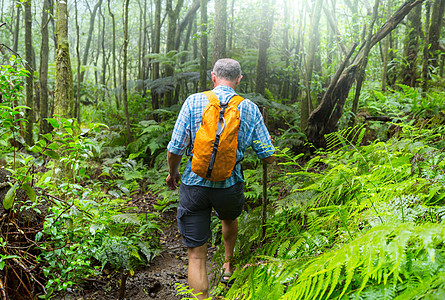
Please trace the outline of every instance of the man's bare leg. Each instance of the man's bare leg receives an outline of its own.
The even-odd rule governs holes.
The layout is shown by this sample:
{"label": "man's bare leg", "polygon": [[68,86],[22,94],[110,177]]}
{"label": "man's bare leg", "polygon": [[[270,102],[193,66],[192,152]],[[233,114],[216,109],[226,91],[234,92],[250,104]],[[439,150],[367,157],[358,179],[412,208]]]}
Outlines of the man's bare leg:
{"label": "man's bare leg", "polygon": [[199,247],[189,248],[188,249],[189,266],[188,273],[188,282],[191,289],[192,287],[194,294],[203,293],[197,296],[198,299],[205,299],[209,297],[208,288],[209,290],[206,265],[207,255],[207,245],[205,244]]}
{"label": "man's bare leg", "polygon": [[[235,245],[238,233],[238,221],[236,220],[226,219],[222,221],[222,232],[224,241],[225,253],[225,262],[223,266],[224,272],[229,273],[233,273],[234,269],[231,263],[231,259],[233,255]],[[230,278],[224,278],[227,280]]]}

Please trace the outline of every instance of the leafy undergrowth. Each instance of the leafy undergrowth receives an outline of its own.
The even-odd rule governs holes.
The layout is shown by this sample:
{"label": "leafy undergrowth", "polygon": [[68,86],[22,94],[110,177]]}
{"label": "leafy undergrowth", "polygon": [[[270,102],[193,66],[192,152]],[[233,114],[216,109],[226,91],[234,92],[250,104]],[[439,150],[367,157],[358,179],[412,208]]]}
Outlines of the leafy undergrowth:
{"label": "leafy undergrowth", "polygon": [[[261,244],[261,207],[256,208],[240,218],[240,239],[236,249],[237,261],[236,282],[223,297],[230,299],[438,299],[444,298],[445,276],[445,230],[442,223],[445,216],[445,167],[443,146],[445,138],[445,127],[429,115],[430,107],[422,109],[417,106],[412,107],[423,120],[415,119],[392,123],[395,133],[388,141],[375,141],[365,145],[361,144],[367,129],[363,126],[334,133],[326,138],[331,148],[324,152],[319,151],[306,162],[298,164],[299,155],[290,160],[286,151],[281,151],[281,169],[287,174],[273,177],[270,198],[272,202],[269,208],[266,225],[266,237]],[[273,185],[278,182],[281,190],[288,189],[286,195],[282,198],[278,187]]]}
{"label": "leafy undergrowth", "polygon": [[[445,234],[442,222],[444,215],[445,181],[443,107],[443,97],[439,92],[421,96],[417,90],[400,85],[400,92],[393,91],[387,95],[376,92],[360,104],[363,111],[394,117],[393,122],[382,124],[375,122],[334,133],[327,137],[329,148],[312,156],[294,153],[304,148],[304,135],[298,127],[299,119],[289,112],[295,111],[295,103],[285,109],[277,104],[269,106],[272,126],[279,135],[273,138],[278,150],[278,165],[269,169],[268,197],[271,203],[268,207],[264,238],[261,224],[262,166],[251,152],[243,162],[246,200],[245,212],[239,217],[240,229],[234,262],[237,266],[235,283],[228,291],[214,283],[213,294],[229,299],[441,299],[445,284],[444,255]],[[21,77],[26,74],[10,66],[0,70],[6,84],[0,84],[3,102],[0,108],[0,167],[0,194],[3,200],[0,211],[0,283],[8,293],[13,293],[13,288],[20,285],[30,297],[53,298],[106,268],[121,272],[124,285],[126,276],[158,254],[160,250],[158,215],[177,206],[177,193],[165,189],[166,170],[165,149],[170,137],[178,107],[146,112],[141,98],[133,107],[135,140],[126,146],[127,138],[119,120],[108,120],[107,125],[96,123],[78,125],[76,120],[57,117],[47,119],[54,129],[49,133],[35,136],[34,146],[24,144],[20,131],[23,126],[24,107],[14,106],[14,100],[23,101]],[[133,194],[149,192],[159,196],[159,204],[147,212],[141,212],[128,205]],[[211,243],[220,244],[220,222],[214,217],[212,224],[214,234]],[[223,248],[214,255],[215,266],[219,271],[223,263]],[[115,107],[103,111],[103,117],[121,116]],[[185,286],[178,289],[181,295],[190,292]],[[140,115],[153,115],[153,119],[136,118]]]}

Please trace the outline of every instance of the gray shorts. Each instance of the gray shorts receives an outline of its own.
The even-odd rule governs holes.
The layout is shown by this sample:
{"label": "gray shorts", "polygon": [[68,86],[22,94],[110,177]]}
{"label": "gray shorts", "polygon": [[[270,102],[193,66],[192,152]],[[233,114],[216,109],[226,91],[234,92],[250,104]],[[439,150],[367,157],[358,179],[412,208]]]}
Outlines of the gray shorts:
{"label": "gray shorts", "polygon": [[188,247],[198,247],[204,245],[211,236],[211,232],[210,225],[212,208],[215,209],[217,217],[223,220],[228,219],[235,220],[241,214],[244,203],[243,183],[240,182],[228,188],[213,188],[198,186],[189,186],[181,183],[179,190],[179,205],[177,211],[177,218],[179,230],[183,238],[183,243]]}

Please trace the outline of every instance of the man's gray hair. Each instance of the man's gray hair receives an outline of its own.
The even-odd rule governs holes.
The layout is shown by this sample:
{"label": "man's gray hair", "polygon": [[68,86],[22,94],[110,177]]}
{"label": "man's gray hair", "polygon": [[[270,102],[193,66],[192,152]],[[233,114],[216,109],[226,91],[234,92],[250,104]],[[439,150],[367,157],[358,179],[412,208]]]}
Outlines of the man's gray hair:
{"label": "man's gray hair", "polygon": [[230,81],[234,81],[238,79],[241,74],[241,67],[238,61],[228,58],[223,58],[225,59],[220,59],[214,64],[213,71],[214,74],[219,77]]}

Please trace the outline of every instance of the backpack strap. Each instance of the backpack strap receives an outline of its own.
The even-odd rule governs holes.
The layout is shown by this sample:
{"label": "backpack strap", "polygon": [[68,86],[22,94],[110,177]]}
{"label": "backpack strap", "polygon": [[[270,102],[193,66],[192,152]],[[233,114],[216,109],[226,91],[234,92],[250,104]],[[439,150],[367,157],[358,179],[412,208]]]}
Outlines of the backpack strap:
{"label": "backpack strap", "polygon": [[238,95],[234,95],[236,96],[233,96],[229,102],[234,104],[232,105],[236,107],[244,100],[244,98]]}
{"label": "backpack strap", "polygon": [[204,96],[205,94],[206,96],[211,103],[220,105],[220,102],[218,98],[214,92],[210,90],[211,91],[207,91],[203,92]]}

